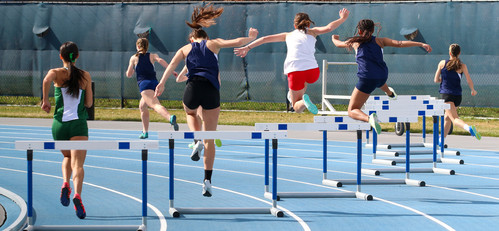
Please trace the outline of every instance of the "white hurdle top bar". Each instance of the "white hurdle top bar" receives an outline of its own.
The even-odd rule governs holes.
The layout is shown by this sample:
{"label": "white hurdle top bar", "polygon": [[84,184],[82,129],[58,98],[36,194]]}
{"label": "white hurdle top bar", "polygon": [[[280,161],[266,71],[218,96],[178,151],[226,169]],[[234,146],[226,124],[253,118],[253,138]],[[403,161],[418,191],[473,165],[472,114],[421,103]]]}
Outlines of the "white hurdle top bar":
{"label": "white hurdle top bar", "polygon": [[128,150],[159,149],[159,141],[155,140],[149,140],[145,141],[141,140],[134,141],[122,141],[116,140],[108,141],[100,141],[89,140],[85,141],[15,141],[15,148],[18,150]]}
{"label": "white hurdle top bar", "polygon": [[241,139],[278,139],[287,138],[287,132],[283,131],[263,131],[259,132],[245,131],[203,131],[187,132],[174,131],[170,132],[158,132],[158,138],[161,139],[224,139],[228,140]]}
{"label": "white hurdle top bar", "polygon": [[358,122],[336,124],[330,123],[255,123],[255,130],[260,131],[287,131],[285,130],[292,131],[345,131],[366,130],[370,130],[370,126],[368,123],[357,121]]}

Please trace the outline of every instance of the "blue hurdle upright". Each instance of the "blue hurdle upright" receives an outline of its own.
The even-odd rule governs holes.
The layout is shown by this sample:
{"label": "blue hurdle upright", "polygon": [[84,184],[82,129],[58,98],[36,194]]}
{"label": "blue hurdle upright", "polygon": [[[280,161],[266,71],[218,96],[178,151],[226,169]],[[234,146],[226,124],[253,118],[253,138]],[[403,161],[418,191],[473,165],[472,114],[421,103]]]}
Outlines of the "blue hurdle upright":
{"label": "blue hurdle upright", "polygon": [[[357,192],[277,192],[278,201],[281,198],[357,198],[367,200],[371,200],[373,199],[372,195],[361,192],[361,166],[362,150],[361,146],[362,142],[362,130],[370,130],[370,125],[367,123],[356,121],[354,122],[337,124],[329,123],[255,123],[255,130],[260,131],[323,131],[323,181],[327,179],[327,131],[357,131],[357,187]],[[266,140],[265,169],[265,190],[264,197],[269,198],[275,191],[270,192],[269,187],[269,158],[268,154],[269,146],[268,140]]]}
{"label": "blue hurdle upright", "polygon": [[[172,217],[180,217],[181,214],[271,214],[278,217],[282,217],[284,215],[282,211],[277,208],[277,147],[278,139],[287,138],[287,132],[279,131],[266,132],[228,131],[207,131],[185,132],[176,131],[178,132],[158,132],[158,139],[169,139],[169,212]],[[273,162],[273,185],[274,193],[272,196],[272,206],[269,208],[264,207],[256,208],[244,207],[246,208],[228,207],[195,207],[191,208],[185,207],[174,207],[174,139],[222,139],[226,140],[235,139],[251,139],[264,140],[272,139],[273,145],[273,154],[272,158]]]}
{"label": "blue hurdle upright", "polygon": [[[114,140],[110,141],[15,141],[15,148],[19,150],[27,150],[27,186],[28,190],[27,205],[27,212],[28,226],[24,229],[28,231],[35,230],[119,230],[136,230],[145,231],[147,227],[147,168],[148,150],[159,149],[159,141],[119,141]],[[47,225],[35,226],[33,218],[33,170],[32,166],[34,150],[142,150],[142,225],[105,225],[101,226],[95,225],[89,225],[85,226],[81,225]]]}
{"label": "blue hurdle upright", "polygon": [[[406,165],[406,179],[370,179],[362,180],[362,184],[404,184],[416,186],[425,186],[425,182],[417,180],[410,179],[409,174],[409,167],[410,166]],[[357,121],[349,117],[337,116],[314,116],[314,123],[345,123]],[[357,183],[357,180],[353,179],[339,179],[337,180],[324,180],[323,184],[334,186],[343,185],[353,185]],[[391,120],[402,121],[406,121],[417,120],[417,117],[403,116],[389,116],[383,115],[377,118],[383,122],[385,120],[389,121]],[[372,137],[376,140],[376,134]],[[379,173],[374,173],[374,175],[379,175]],[[407,155],[410,154],[408,150]],[[362,143],[360,140],[360,145]],[[406,135],[409,137],[409,134]],[[406,148],[409,150],[409,147]],[[360,175],[360,171],[358,174]]]}

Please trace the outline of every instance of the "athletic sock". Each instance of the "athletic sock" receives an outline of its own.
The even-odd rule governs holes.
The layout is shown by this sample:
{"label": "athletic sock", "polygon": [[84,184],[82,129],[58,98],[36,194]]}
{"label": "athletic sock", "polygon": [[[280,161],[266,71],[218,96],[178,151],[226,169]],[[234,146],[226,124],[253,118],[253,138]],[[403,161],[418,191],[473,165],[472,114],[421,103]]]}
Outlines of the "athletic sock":
{"label": "athletic sock", "polygon": [[466,124],[465,123],[464,128],[467,132],[468,131],[470,130],[470,128],[469,130],[470,126]]}
{"label": "athletic sock", "polygon": [[211,184],[211,178],[213,170],[204,170],[205,174],[204,180],[209,180]]}

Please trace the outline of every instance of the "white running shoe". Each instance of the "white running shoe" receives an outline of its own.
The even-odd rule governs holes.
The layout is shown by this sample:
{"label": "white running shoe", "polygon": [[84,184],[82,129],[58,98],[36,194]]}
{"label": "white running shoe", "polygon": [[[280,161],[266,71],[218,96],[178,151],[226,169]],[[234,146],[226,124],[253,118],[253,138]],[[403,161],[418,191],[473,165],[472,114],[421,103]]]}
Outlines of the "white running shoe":
{"label": "white running shoe", "polygon": [[203,196],[207,197],[211,197],[212,196],[211,189],[211,182],[208,180],[204,180],[202,190],[203,188],[202,192]]}
{"label": "white running shoe", "polygon": [[381,126],[379,124],[376,113],[371,113],[373,114],[369,115],[369,123],[371,126],[375,131],[378,135],[381,134]]}
{"label": "white running shoe", "polygon": [[291,97],[291,93],[292,92],[288,91],[287,96],[288,101],[291,103],[292,103]]}
{"label": "white running shoe", "polygon": [[200,141],[197,141],[193,148],[193,150],[190,157],[191,157],[191,160],[196,161],[198,161],[200,159],[201,151],[203,150],[204,146],[202,140],[198,140]]}
{"label": "white running shoe", "polygon": [[388,87],[388,88],[393,94],[393,96],[389,96],[388,95],[389,99],[393,100],[397,100],[397,95],[393,88],[392,87]]}

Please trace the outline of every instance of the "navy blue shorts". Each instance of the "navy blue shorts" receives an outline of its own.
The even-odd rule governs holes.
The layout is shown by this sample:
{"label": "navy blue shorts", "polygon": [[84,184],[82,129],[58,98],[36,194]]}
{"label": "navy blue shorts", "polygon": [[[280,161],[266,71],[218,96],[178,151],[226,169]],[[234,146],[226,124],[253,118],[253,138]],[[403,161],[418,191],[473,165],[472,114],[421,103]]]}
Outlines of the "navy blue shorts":
{"label": "navy blue shorts", "polygon": [[457,95],[445,94],[441,94],[442,99],[444,99],[444,102],[453,102],[456,107],[457,107],[461,104],[462,100],[462,95]]}
{"label": "navy blue shorts", "polygon": [[155,91],[157,84],[158,86],[158,82],[155,78],[154,80],[143,80],[138,83],[138,84],[140,91],[141,92],[145,90],[151,90]]}
{"label": "navy blue shorts", "polygon": [[360,91],[367,94],[371,94],[375,89],[380,87],[384,85],[386,83],[387,79],[375,79],[359,78],[359,80],[357,84],[356,83],[356,88]]}

